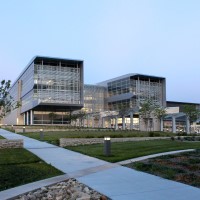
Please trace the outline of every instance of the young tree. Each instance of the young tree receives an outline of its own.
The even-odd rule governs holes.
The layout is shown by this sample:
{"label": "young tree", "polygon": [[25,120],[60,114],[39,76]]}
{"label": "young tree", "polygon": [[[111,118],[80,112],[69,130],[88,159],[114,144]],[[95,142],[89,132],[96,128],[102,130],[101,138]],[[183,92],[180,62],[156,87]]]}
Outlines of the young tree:
{"label": "young tree", "polygon": [[197,110],[195,105],[184,105],[183,107],[183,111],[189,119],[190,120],[190,124],[191,123],[197,120],[200,114],[200,112],[198,109]]}
{"label": "young tree", "polygon": [[[184,105],[183,107],[183,111],[186,115],[188,121],[189,119],[189,125],[191,125],[191,123],[197,120],[200,115],[200,110],[197,109],[195,105]],[[189,131],[190,133],[190,128]]]}
{"label": "young tree", "polygon": [[21,106],[20,102],[14,102],[14,101],[13,97],[9,94],[9,90],[11,85],[11,81],[9,79],[8,81],[2,80],[0,84],[0,118],[3,118],[7,113],[11,111],[11,109],[15,109]]}
{"label": "young tree", "polygon": [[81,110],[81,112],[80,110],[78,114],[77,115],[78,120],[79,118],[80,126],[83,126],[83,121],[86,117],[86,112]]}
{"label": "young tree", "polygon": [[166,115],[166,109],[162,107],[158,106],[155,106],[154,112],[154,116],[158,119],[160,120],[160,130],[163,131],[163,120]]}
{"label": "young tree", "polygon": [[139,113],[140,116],[143,120],[146,128],[146,132],[147,131],[150,124],[150,119],[152,118],[153,112],[155,108],[154,104],[153,103],[150,99],[145,100],[143,103],[142,102],[140,106]]}
{"label": "young tree", "polygon": [[119,106],[118,105],[119,111],[119,117],[122,117],[122,129],[125,130],[125,116],[127,115],[128,109],[126,105],[122,104]]}
{"label": "young tree", "polygon": [[56,113],[52,112],[50,114],[49,112],[49,117],[51,120],[52,125],[53,124],[53,120],[56,119],[57,115]]}

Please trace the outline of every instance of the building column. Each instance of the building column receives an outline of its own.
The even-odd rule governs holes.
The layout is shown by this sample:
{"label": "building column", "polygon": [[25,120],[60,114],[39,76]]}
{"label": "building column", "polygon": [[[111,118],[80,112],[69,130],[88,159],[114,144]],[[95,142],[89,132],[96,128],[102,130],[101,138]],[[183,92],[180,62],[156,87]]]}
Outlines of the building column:
{"label": "building column", "polygon": [[160,131],[163,131],[163,118],[161,118],[160,121]]}
{"label": "building column", "polygon": [[94,117],[92,115],[92,128],[94,128]]}
{"label": "building column", "polygon": [[102,117],[102,128],[106,127],[105,126],[105,119],[106,118]]}
{"label": "building column", "polygon": [[115,117],[115,130],[118,130],[118,117]]}
{"label": "building column", "polygon": [[175,133],[176,133],[176,120],[175,116],[172,116],[172,132]]}
{"label": "building column", "polygon": [[26,125],[26,113],[23,114],[24,118],[24,125]]}
{"label": "building column", "polygon": [[188,117],[186,115],[186,133],[189,134],[190,134],[190,122]]}
{"label": "building column", "polygon": [[33,110],[31,110],[30,113],[30,125],[33,125]]}
{"label": "building column", "polygon": [[99,129],[101,126],[101,117],[99,117],[98,126]]}
{"label": "building column", "polygon": [[125,130],[125,116],[122,116],[122,130]]}
{"label": "building column", "polygon": [[87,115],[87,129],[89,126],[89,115]]}
{"label": "building column", "polygon": [[130,115],[130,130],[133,130],[134,127],[133,122],[133,112],[131,112]]}
{"label": "building column", "polygon": [[111,121],[112,123],[111,118],[108,118],[109,122],[108,120],[108,128],[112,128],[111,125]]}
{"label": "building column", "polygon": [[29,125],[29,111],[28,113],[27,111],[26,116],[27,125]]}

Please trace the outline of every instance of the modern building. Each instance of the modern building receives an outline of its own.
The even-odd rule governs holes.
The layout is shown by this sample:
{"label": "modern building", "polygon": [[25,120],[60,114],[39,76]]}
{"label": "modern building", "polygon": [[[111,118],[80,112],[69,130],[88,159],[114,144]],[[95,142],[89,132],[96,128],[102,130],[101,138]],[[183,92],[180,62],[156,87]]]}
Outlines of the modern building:
{"label": "modern building", "polygon": [[164,107],[166,106],[166,83],[165,78],[161,77],[152,76],[139,74],[128,74],[119,77],[102,82],[97,84],[103,86],[107,88],[107,99],[106,99],[108,106],[108,110],[118,110],[124,107],[128,108],[132,108],[139,107],[141,103],[142,102],[147,99],[151,99],[154,103]]}
{"label": "modern building", "polygon": [[[132,73],[101,82],[94,85],[84,84],[83,73],[84,75],[83,61],[77,60],[45,57],[37,56],[33,58],[13,84],[10,90],[10,95],[14,98],[13,106],[18,101],[22,105],[17,109],[13,109],[4,117],[3,124],[25,125],[48,124],[69,124],[69,116],[75,112],[82,110],[87,114],[87,120],[84,120],[83,126],[100,127],[107,127],[127,129],[125,128],[145,130],[144,120],[141,119],[138,112],[141,104],[146,100],[149,99],[155,104],[165,108],[170,107],[169,111],[170,115],[165,119],[166,123],[170,122],[173,126],[175,131],[176,123],[173,118],[176,118],[178,124],[185,117],[181,114],[183,106],[188,103],[178,102],[166,101],[166,79],[162,77]],[[150,130],[159,130],[160,121],[152,117],[150,120]],[[194,104],[196,108],[200,110],[200,104]]]}
{"label": "modern building", "polygon": [[4,120],[5,124],[31,125],[36,124],[50,124],[52,121],[57,124],[63,124],[67,123],[66,118],[67,113],[76,110],[80,110],[83,106],[84,103],[83,98],[83,61],[79,60],[73,60],[56,58],[52,58],[36,56],[30,62],[23,71],[14,83],[10,90],[10,94],[13,98],[15,103],[16,101],[20,101],[22,106],[17,109],[13,110],[7,114]]}
{"label": "modern building", "polygon": [[84,106],[83,110],[87,113],[94,113],[101,112],[107,110],[107,105],[106,101],[107,93],[107,88],[103,86],[96,85],[92,85],[86,84],[84,86]]}
{"label": "modern building", "polygon": [[185,102],[167,101],[166,104],[168,109],[167,110],[169,114],[165,117],[164,122],[164,131],[177,132],[187,132],[200,133],[200,118],[194,121],[190,121],[189,123],[189,120],[184,112],[184,106],[194,106],[195,109],[200,111],[200,104],[194,103]]}
{"label": "modern building", "polygon": [[[139,74],[128,74],[112,79],[98,83],[95,85],[85,85],[84,90],[84,108],[89,114],[89,124],[92,124],[96,127],[100,126],[107,127],[114,127],[116,126],[120,128],[139,128],[139,115],[138,112],[140,104],[147,99],[151,99],[157,105],[165,107],[166,105],[166,82],[165,78],[161,77],[152,76]],[[126,113],[120,116],[120,112],[124,109]],[[157,126],[155,121],[153,126]],[[105,120],[100,120],[103,118]],[[102,123],[98,121],[102,121]],[[142,129],[141,125],[140,129]],[[99,114],[98,116],[97,111]]]}

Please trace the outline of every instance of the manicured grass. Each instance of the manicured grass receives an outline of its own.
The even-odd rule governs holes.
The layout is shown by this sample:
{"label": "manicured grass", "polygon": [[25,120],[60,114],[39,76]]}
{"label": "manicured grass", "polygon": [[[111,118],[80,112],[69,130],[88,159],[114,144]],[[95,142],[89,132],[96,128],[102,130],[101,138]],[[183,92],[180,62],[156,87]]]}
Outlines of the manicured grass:
{"label": "manicured grass", "polygon": [[5,138],[0,135],[0,139],[5,139]]}
{"label": "manicured grass", "polygon": [[[147,133],[149,132],[131,131],[67,131],[63,132],[44,132],[44,140],[54,144],[59,144],[59,139],[62,138],[103,138],[106,136],[110,136],[111,138],[132,137],[142,137],[157,136],[155,137],[164,136],[170,136],[174,135],[171,133],[157,132],[153,132]],[[36,139],[40,140],[40,134],[39,132],[37,133],[20,133],[20,134]]]}
{"label": "manicured grass", "polygon": [[24,149],[0,149],[0,191],[3,190],[17,186],[36,181],[44,179],[63,174],[63,173],[56,169],[50,165],[47,164],[39,158],[28,151]]}
{"label": "manicured grass", "polygon": [[190,152],[173,155],[164,156],[156,158],[149,159],[142,161],[125,165],[126,166],[137,170],[142,171],[149,173],[168,179],[180,182],[200,188],[200,176],[199,172],[200,168],[200,152],[194,151],[196,152]]}
{"label": "manicured grass", "polygon": [[94,157],[111,162],[116,162],[138,157],[158,153],[171,151],[178,150],[188,149],[192,148],[193,149],[200,148],[200,142],[184,142],[165,140],[156,140],[152,141],[146,141],[130,142],[112,143],[111,146],[111,154],[113,155],[106,157],[103,153],[103,144],[87,145],[78,146],[70,147],[65,147],[68,149],[75,151]]}

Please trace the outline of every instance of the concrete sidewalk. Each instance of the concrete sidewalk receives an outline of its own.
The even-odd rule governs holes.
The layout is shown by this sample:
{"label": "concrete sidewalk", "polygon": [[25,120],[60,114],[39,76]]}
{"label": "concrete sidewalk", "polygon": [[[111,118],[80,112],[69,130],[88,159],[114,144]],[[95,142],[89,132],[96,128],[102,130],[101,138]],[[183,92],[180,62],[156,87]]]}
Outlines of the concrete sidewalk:
{"label": "concrete sidewalk", "polygon": [[144,156],[136,158],[126,160],[118,162],[117,163],[117,164],[124,165],[129,164],[131,163],[140,161],[148,159],[157,157],[162,156],[175,154],[187,152],[195,151],[195,149],[189,149],[185,150],[180,150],[167,152],[154,154],[146,156]]}
{"label": "concrete sidewalk", "polygon": [[[0,135],[6,138],[11,139],[24,139],[24,147],[30,151],[35,154],[46,162],[52,165],[65,173],[70,177],[73,177],[97,191],[107,196],[112,199],[129,200],[170,200],[178,200],[199,199],[200,195],[200,189],[183,184],[168,180],[155,176],[141,172],[136,171],[128,168],[113,164],[94,158],[74,152],[43,142],[32,139],[13,133],[0,129]],[[0,192],[0,198],[2,200],[1,195],[4,192]]]}

